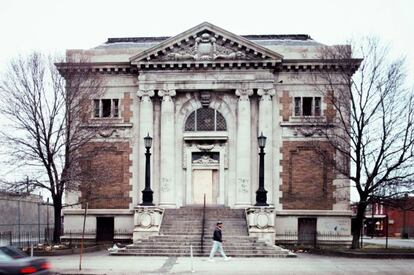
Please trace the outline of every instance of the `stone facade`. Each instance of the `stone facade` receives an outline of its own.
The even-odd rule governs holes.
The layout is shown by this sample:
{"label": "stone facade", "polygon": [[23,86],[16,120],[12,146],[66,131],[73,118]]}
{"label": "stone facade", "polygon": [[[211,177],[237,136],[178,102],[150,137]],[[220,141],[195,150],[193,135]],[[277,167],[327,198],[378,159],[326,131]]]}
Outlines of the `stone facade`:
{"label": "stone facade", "polygon": [[[252,233],[266,240],[283,240],[284,233],[299,232],[301,218],[317,218],[315,231],[336,232],[346,241],[350,238],[349,182],[335,174],[329,163],[319,161],[318,153],[312,146],[318,144],[334,156],[335,152],[306,123],[306,115],[325,123],[325,121],[333,122],[336,114],[326,97],[334,95],[331,91],[321,93],[315,89],[310,76],[318,70],[335,64],[325,65],[317,58],[319,49],[323,46],[306,35],[263,35],[239,36],[208,23],[203,23],[172,38],[113,38],[101,46],[88,50],[67,50],[67,64],[75,63],[86,56],[91,63],[91,69],[105,78],[106,92],[102,99],[97,99],[95,115],[91,114],[91,120],[107,120],[111,117],[113,122],[95,142],[112,143],[111,150],[106,150],[90,161],[91,168],[110,172],[115,174],[102,181],[102,186],[94,191],[98,198],[91,204],[89,216],[91,230],[97,229],[93,218],[104,216],[114,217],[115,238],[138,238],[158,232],[162,209],[202,204],[205,193],[207,204],[247,209],[246,213]],[[264,209],[255,207],[255,193],[258,187],[258,135],[263,132],[267,139],[265,150],[265,185],[269,206]],[[140,208],[145,181],[144,136],[154,137],[151,152],[151,187],[154,192],[154,208]],[[83,211],[77,207],[65,211],[65,221],[73,228]],[[82,192],[67,193],[67,199],[75,202],[82,198]],[[58,69],[63,71],[71,68],[62,63]],[[110,108],[114,113],[103,111],[98,108]],[[141,222],[141,216],[146,218],[144,228]]]}

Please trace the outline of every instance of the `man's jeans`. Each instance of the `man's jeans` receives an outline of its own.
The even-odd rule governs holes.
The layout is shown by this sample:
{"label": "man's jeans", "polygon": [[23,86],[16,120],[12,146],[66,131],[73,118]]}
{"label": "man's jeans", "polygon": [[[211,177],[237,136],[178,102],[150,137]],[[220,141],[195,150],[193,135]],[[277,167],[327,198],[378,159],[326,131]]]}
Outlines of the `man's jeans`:
{"label": "man's jeans", "polygon": [[213,245],[210,253],[210,259],[213,258],[217,250],[219,251],[224,258],[227,258],[226,254],[224,252],[222,245],[222,243],[217,241],[213,241]]}

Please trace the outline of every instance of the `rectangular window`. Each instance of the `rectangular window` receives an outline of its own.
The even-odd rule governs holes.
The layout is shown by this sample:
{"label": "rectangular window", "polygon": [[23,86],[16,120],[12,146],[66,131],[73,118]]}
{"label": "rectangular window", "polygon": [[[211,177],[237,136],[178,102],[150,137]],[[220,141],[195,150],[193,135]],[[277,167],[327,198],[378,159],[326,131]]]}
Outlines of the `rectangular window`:
{"label": "rectangular window", "polygon": [[93,117],[98,118],[118,118],[120,113],[119,110],[119,99],[94,99],[93,102],[93,108],[94,106],[93,113]]}
{"label": "rectangular window", "polygon": [[113,117],[117,118],[118,116],[119,118],[119,100],[117,99],[113,99]]}
{"label": "rectangular window", "polygon": [[299,97],[295,97],[295,116],[301,116],[301,98]]}
{"label": "rectangular window", "polygon": [[102,117],[110,117],[111,115],[111,100],[109,99],[102,99]]}
{"label": "rectangular window", "polygon": [[321,98],[319,97],[315,97],[315,103],[314,116],[321,116]]}
{"label": "rectangular window", "polygon": [[100,116],[100,100],[96,99],[94,101],[94,117],[99,118]]}
{"label": "rectangular window", "polygon": [[321,97],[295,97],[294,100],[294,116],[321,116]]}
{"label": "rectangular window", "polygon": [[302,100],[302,115],[305,116],[312,116],[313,102],[313,98],[311,97],[303,97]]}

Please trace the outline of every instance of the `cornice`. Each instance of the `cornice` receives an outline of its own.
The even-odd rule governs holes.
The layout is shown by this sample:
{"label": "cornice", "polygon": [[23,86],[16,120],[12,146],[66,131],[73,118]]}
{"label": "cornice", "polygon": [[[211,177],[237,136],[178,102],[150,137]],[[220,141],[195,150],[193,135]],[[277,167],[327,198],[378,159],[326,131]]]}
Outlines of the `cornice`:
{"label": "cornice", "polygon": [[194,70],[217,69],[256,69],[262,68],[271,69],[277,72],[334,71],[349,71],[352,73],[356,71],[361,63],[362,59],[337,60],[307,59],[285,59],[281,60],[264,60],[260,61],[254,60],[228,60],[202,61],[160,61],[137,64],[132,64],[129,62],[102,62],[80,63],[56,63],[55,65],[62,74],[69,72],[75,72],[80,73],[85,72],[89,72],[105,74],[137,74],[141,71],[152,70]]}
{"label": "cornice", "polygon": [[355,72],[359,67],[363,59],[348,59],[344,60],[332,59],[284,59],[281,64],[277,67],[276,71],[280,72],[284,72],[315,71],[346,71]]}
{"label": "cornice", "polygon": [[60,73],[64,74],[67,73],[79,73],[88,72],[108,74],[137,74],[138,70],[135,66],[131,66],[130,62],[87,62],[83,63],[71,62],[63,62],[61,63],[55,63],[56,66]]}

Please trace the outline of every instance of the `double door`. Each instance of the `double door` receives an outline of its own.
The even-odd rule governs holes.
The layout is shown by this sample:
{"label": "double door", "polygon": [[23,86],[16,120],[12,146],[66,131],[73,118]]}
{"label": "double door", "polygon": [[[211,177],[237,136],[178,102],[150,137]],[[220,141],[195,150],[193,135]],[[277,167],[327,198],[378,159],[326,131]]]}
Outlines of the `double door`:
{"label": "double door", "polygon": [[217,169],[193,169],[192,174],[193,196],[193,204],[204,204],[204,197],[205,195],[206,205],[212,205],[217,204],[218,191],[219,173]]}

